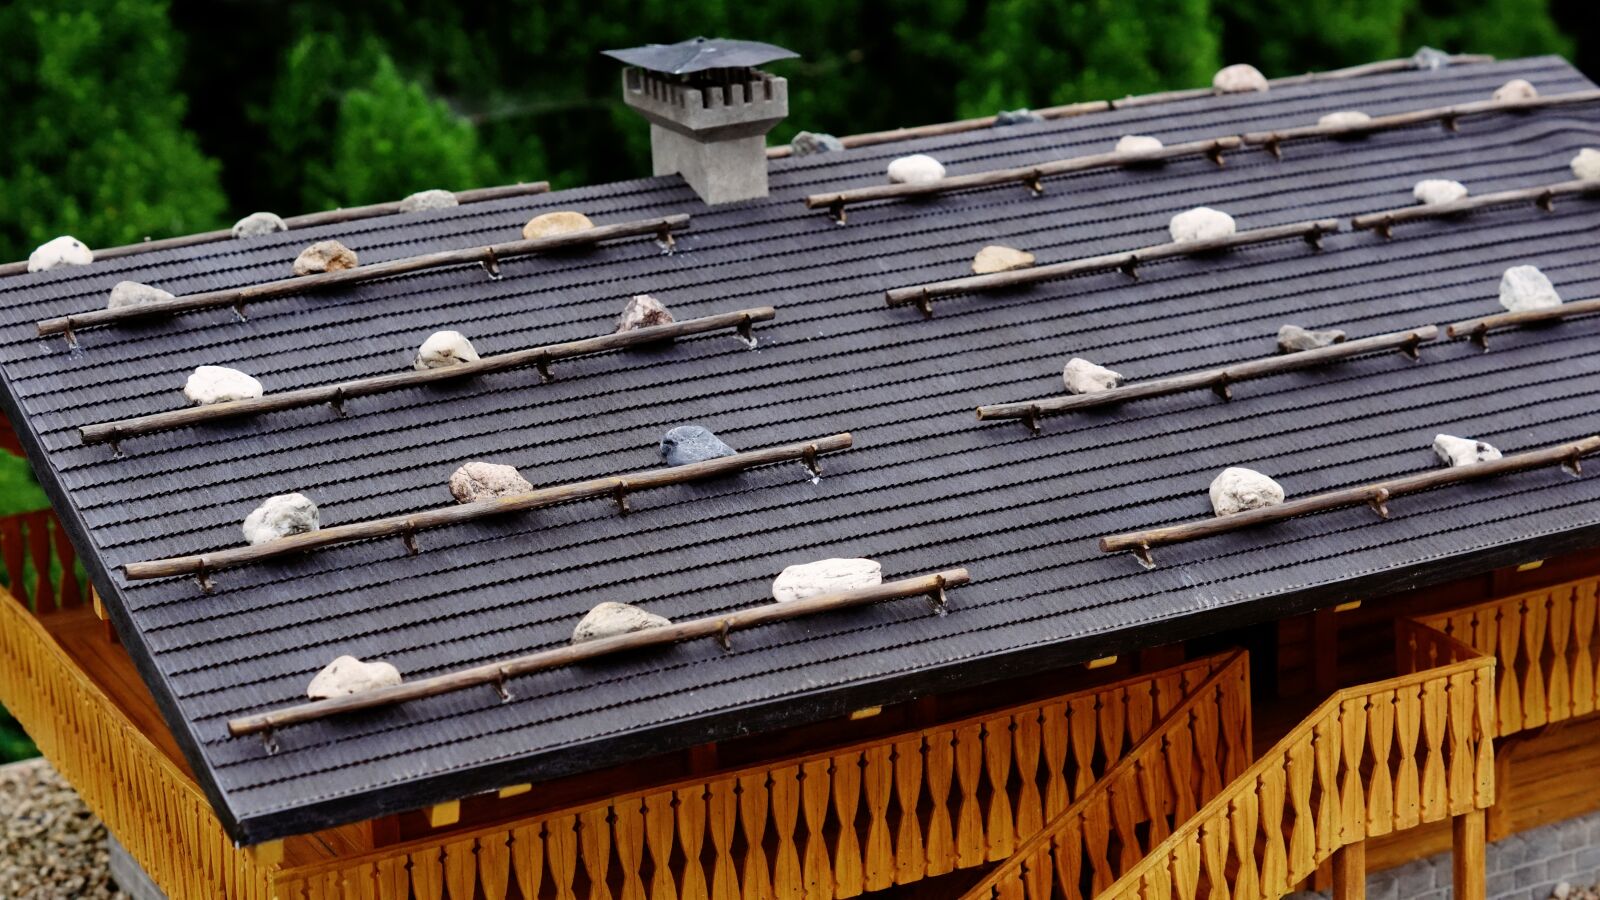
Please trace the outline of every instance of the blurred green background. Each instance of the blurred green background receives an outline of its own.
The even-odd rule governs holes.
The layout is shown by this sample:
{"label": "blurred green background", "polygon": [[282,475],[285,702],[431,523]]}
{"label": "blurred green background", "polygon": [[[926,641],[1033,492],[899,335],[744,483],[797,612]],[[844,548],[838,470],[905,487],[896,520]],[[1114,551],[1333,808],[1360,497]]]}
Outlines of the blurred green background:
{"label": "blurred green background", "polygon": [[[1230,62],[1252,62],[1271,77],[1409,55],[1420,45],[1507,57],[1557,52],[1600,75],[1600,35],[1590,22],[1594,0],[812,0],[802,3],[717,0],[512,0],[464,4],[451,0],[0,0],[0,261],[19,259],[44,240],[69,232],[94,247],[222,227],[256,209],[288,214],[395,199],[422,188],[453,189],[546,178],[560,188],[648,174],[648,131],[619,101],[618,66],[598,51],[707,34],[765,40],[791,48],[804,58],[771,67],[790,79],[791,114],[770,139],[784,142],[798,129],[846,134],[1068,102],[1208,84],[1213,71]],[[46,501],[21,461],[0,452],[0,514],[40,508]],[[0,761],[34,752],[19,728],[0,710]]]}

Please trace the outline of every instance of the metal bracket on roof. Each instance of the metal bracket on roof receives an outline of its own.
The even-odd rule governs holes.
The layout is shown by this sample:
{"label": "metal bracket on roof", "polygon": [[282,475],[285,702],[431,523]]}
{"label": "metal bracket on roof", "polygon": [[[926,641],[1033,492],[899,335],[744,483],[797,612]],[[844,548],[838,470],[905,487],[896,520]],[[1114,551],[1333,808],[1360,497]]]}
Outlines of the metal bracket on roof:
{"label": "metal bracket on roof", "polygon": [[1382,222],[1377,225],[1375,229],[1380,235],[1386,239],[1392,239],[1394,219],[1386,216]]}
{"label": "metal bracket on roof", "polygon": [[548,383],[554,380],[551,368],[551,362],[549,358],[542,355],[535,360],[535,367],[538,373],[542,383]]}
{"label": "metal bracket on roof", "polygon": [[486,247],[486,257],[481,264],[491,280],[500,280],[502,276],[496,255],[492,246]]}
{"label": "metal bracket on roof", "polygon": [[1479,322],[1473,329],[1469,337],[1472,342],[1481,348],[1482,351],[1487,352],[1488,348],[1487,341],[1487,336],[1489,329],[1487,322]]}
{"label": "metal bracket on roof", "polygon": [[1039,435],[1042,431],[1039,421],[1041,415],[1041,411],[1037,405],[1032,405],[1025,412],[1021,418],[1022,422],[1032,434]]}
{"label": "metal bracket on roof", "polygon": [[1390,490],[1380,487],[1373,492],[1372,496],[1368,499],[1368,503],[1371,507],[1381,518],[1386,519],[1390,518],[1390,514],[1387,503],[1390,498]]}
{"label": "metal bracket on roof", "polygon": [[657,242],[663,248],[663,252],[670,255],[674,250],[676,242],[669,227],[664,226],[658,232]]}
{"label": "metal bracket on roof", "polygon": [[1562,468],[1574,477],[1581,477],[1582,472],[1581,463],[1581,453],[1575,448],[1567,459],[1562,462]]}
{"label": "metal bracket on roof", "polygon": [[1313,249],[1321,251],[1322,247],[1322,238],[1323,232],[1322,228],[1318,226],[1314,226],[1304,234],[1304,239]]}
{"label": "metal bracket on roof", "polygon": [[503,666],[497,672],[497,677],[493,685],[502,703],[510,702],[514,697],[505,686],[507,676]]}
{"label": "metal bracket on roof", "polygon": [[946,591],[946,580],[940,576],[935,579],[935,586],[926,596],[933,611],[942,616],[946,611],[948,602]]}
{"label": "metal bracket on roof", "polygon": [[716,639],[724,651],[732,651],[730,636],[730,624],[728,620],[724,619],[721,623],[716,635]]}
{"label": "metal bracket on roof", "polygon": [[408,556],[415,556],[419,553],[416,537],[416,527],[413,520],[407,520],[405,529],[402,532],[402,538]]}
{"label": "metal bracket on roof", "polygon": [[1277,159],[1281,160],[1283,157],[1281,146],[1281,139],[1275,135],[1268,138],[1264,144],[1265,148]]}
{"label": "metal bracket on roof", "polygon": [[847,217],[846,210],[846,203],[842,200],[836,200],[830,204],[828,208],[837,225],[842,226],[846,224]]}
{"label": "metal bracket on roof", "polygon": [[1442,116],[1441,121],[1445,129],[1451,132],[1459,132],[1459,116],[1452,114]]}
{"label": "metal bracket on roof", "polygon": [[1038,170],[1034,170],[1024,179],[1024,183],[1029,189],[1035,197],[1044,195],[1045,191],[1042,181],[1042,177]]}
{"label": "metal bracket on roof", "polygon": [[269,727],[261,732],[261,743],[266,754],[270,756],[274,755],[278,752],[279,746],[274,731]]}
{"label": "metal bracket on roof", "polygon": [[1231,384],[1234,378],[1226,369],[1219,374],[1211,386],[1214,393],[1223,400],[1227,401],[1231,401],[1232,397],[1231,392]]}
{"label": "metal bracket on roof", "polygon": [[210,594],[214,593],[216,586],[209,576],[210,568],[204,556],[202,556],[199,561],[195,574],[195,578],[196,582],[203,594]]}
{"label": "metal bracket on roof", "polygon": [[745,343],[753,348],[756,342],[753,333],[753,320],[748,315],[743,317],[736,326],[736,333]]}
{"label": "metal bracket on roof", "polygon": [[231,308],[235,316],[241,322],[245,322],[249,320],[246,314],[246,305],[245,301],[241,299],[233,304]]}
{"label": "metal bracket on roof", "polygon": [[329,401],[329,405],[338,418],[346,418],[346,411],[344,405],[346,397],[343,387],[340,387],[335,390],[334,395]]}
{"label": "metal bracket on roof", "polygon": [[1152,556],[1150,545],[1146,542],[1141,542],[1132,552],[1134,557],[1145,569],[1149,570],[1155,568],[1155,563]]}
{"label": "metal bracket on roof", "polygon": [[815,443],[806,446],[802,453],[802,462],[814,477],[820,477],[821,469],[818,459],[818,449]]}
{"label": "metal bracket on roof", "polygon": [[924,290],[915,302],[916,307],[922,314],[925,319],[932,319],[934,312],[931,299],[926,290]]}
{"label": "metal bracket on roof", "polygon": [[65,320],[65,324],[62,332],[64,336],[66,344],[69,349],[75,349],[79,346],[74,329],[72,316],[68,316]]}
{"label": "metal bracket on roof", "polygon": [[1420,358],[1419,347],[1423,339],[1420,335],[1413,333],[1411,337],[1401,345],[1399,349],[1412,360],[1417,360]]}
{"label": "metal bracket on roof", "polygon": [[613,498],[617,506],[619,514],[626,516],[631,512],[627,497],[629,486],[625,479],[619,479],[613,490]]}
{"label": "metal bracket on roof", "polygon": [[1546,212],[1554,212],[1554,192],[1546,190],[1535,200],[1537,207]]}
{"label": "metal bracket on roof", "polygon": [[1213,143],[1211,147],[1205,152],[1206,157],[1219,167],[1223,167],[1226,165],[1223,146],[1219,143]]}
{"label": "metal bracket on roof", "polygon": [[1127,258],[1122,265],[1117,268],[1127,276],[1135,280],[1139,280],[1137,269],[1139,258],[1137,254],[1129,254]]}

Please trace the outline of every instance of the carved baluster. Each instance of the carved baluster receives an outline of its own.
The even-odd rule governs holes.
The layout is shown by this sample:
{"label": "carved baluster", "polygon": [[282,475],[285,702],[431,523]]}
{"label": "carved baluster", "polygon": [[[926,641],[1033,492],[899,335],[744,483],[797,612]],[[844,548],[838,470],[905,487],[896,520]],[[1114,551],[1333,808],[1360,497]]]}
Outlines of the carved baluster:
{"label": "carved baluster", "polygon": [[927,735],[924,762],[926,783],[931,803],[931,808],[926,841],[927,875],[932,877],[952,871],[957,863],[957,854],[949,809],[954,768],[954,731],[941,730]]}
{"label": "carved baluster", "polygon": [[1226,816],[1213,816],[1200,824],[1200,832],[1204,877],[1204,882],[1208,888],[1206,895],[1207,900],[1230,900],[1228,859],[1230,823]]}
{"label": "carved baluster", "polygon": [[1019,782],[1015,813],[1016,817],[1015,833],[1018,840],[1026,840],[1042,829],[1044,820],[1039,788],[1040,720],[1038,711],[1028,710],[1014,716],[1013,747]]}
{"label": "carved baluster", "polygon": [[732,842],[737,819],[738,798],[734,779],[726,778],[709,782],[707,797],[708,825],[714,856],[710,896],[714,900],[739,900],[740,890],[732,856]]}
{"label": "carved baluster", "polygon": [[1108,783],[1101,799],[1094,801],[1093,805],[1106,811],[1118,840],[1119,849],[1117,869],[1111,873],[1113,879],[1137,865],[1143,855],[1138,836],[1139,811],[1137,771],[1125,769]]}
{"label": "carved baluster", "polygon": [[1308,732],[1301,735],[1289,748],[1287,768],[1288,776],[1287,782],[1290,804],[1294,812],[1289,849],[1289,882],[1294,883],[1308,877],[1316,868],[1316,824],[1311,812],[1310,797],[1314,780],[1314,754],[1310,736]]}
{"label": "carved baluster", "polygon": [[856,829],[856,822],[861,786],[861,753],[851,752],[834,757],[832,761],[832,796],[835,813],[839,824],[834,853],[834,895],[839,898],[852,897],[861,893],[864,879],[860,847]]}
{"label": "carved baluster", "polygon": [[[893,885],[895,873],[895,860],[887,820],[894,772],[891,746],[880,743],[865,750],[863,786],[869,818],[865,849],[865,889],[869,891],[881,890]],[[915,807],[908,818],[916,819]]]}
{"label": "carved baluster", "polygon": [[1083,805],[1080,823],[1084,849],[1082,865],[1090,873],[1093,893],[1100,894],[1114,881],[1115,876],[1108,855],[1111,826],[1107,804],[1097,802]]}
{"label": "carved baluster", "polygon": [[[544,844],[541,824],[512,828],[510,850],[513,873],[522,898],[537,898],[542,884],[544,868]],[[402,894],[388,894],[380,892],[380,896],[405,896]]]}
{"label": "carved baluster", "polygon": [[577,865],[577,816],[567,815],[547,820],[546,848],[549,861],[551,880],[556,890],[558,900],[575,900],[574,881]]}
{"label": "carved baluster", "polygon": [[981,810],[977,796],[983,760],[982,725],[974,723],[956,729],[955,758],[957,781],[959,791],[956,832],[957,866],[964,868],[981,864],[986,858]]}
{"label": "carved baluster", "polygon": [[608,884],[608,877],[611,849],[611,839],[609,819],[609,807],[596,807],[580,812],[578,833],[582,862],[589,881],[589,900],[612,900]]}
{"label": "carved baluster", "polygon": [[620,900],[646,900],[645,888],[640,873],[646,839],[643,800],[638,797],[624,797],[613,802],[615,846],[616,856],[622,877]]}
{"label": "carved baluster", "polygon": [[739,819],[745,847],[741,878],[743,900],[772,900],[775,896],[765,848],[765,838],[767,831],[769,803],[769,775],[763,771],[739,777]]}
{"label": "carved baluster", "polygon": [[1476,693],[1475,671],[1454,673],[1450,678],[1446,689],[1448,701],[1447,727],[1448,761],[1447,798],[1449,814],[1453,816],[1465,814],[1475,808],[1476,786],[1475,774],[1476,756],[1473,744],[1477,723],[1473,707]]}
{"label": "carved baluster", "polygon": [[707,814],[706,809],[706,797],[707,789],[704,785],[697,784],[675,791],[677,836],[679,844],[682,849],[683,867],[679,885],[679,896],[684,900],[708,900],[708,891],[702,859]]}
{"label": "carved baluster", "polygon": [[[1230,823],[1232,839],[1232,845],[1237,862],[1234,879],[1234,895],[1237,900],[1259,900],[1263,895],[1260,888],[1261,876],[1256,855],[1260,799],[1254,790],[1242,792],[1232,800]],[[1268,895],[1275,900],[1277,895]]]}
{"label": "carved baluster", "polygon": [[1540,594],[1525,599],[1523,619],[1523,653],[1525,664],[1522,704],[1526,727],[1531,728],[1541,726],[1549,722],[1543,658],[1548,613],[1547,609],[1548,595]]}
{"label": "carved baluster", "polygon": [[1493,614],[1498,625],[1496,642],[1498,651],[1497,664],[1499,675],[1498,705],[1501,734],[1512,734],[1527,728],[1522,707],[1522,693],[1518,663],[1519,657],[1522,614],[1520,600],[1514,605],[1497,609]]}
{"label": "carved baluster", "polygon": [[799,766],[786,766],[771,771],[771,796],[772,822],[777,836],[776,857],[772,884],[775,895],[780,900],[796,900],[805,896],[805,880],[798,850],[796,832],[800,805]]}
{"label": "carved baluster", "polygon": [[1199,893],[1202,857],[1199,834],[1192,832],[1174,846],[1169,865],[1172,879],[1175,889],[1173,893],[1180,900],[1198,900]]}
{"label": "carved baluster", "polygon": [[1419,688],[1414,685],[1396,689],[1395,696],[1396,739],[1399,752],[1399,770],[1395,781],[1394,826],[1402,831],[1414,827],[1421,821],[1420,789],[1416,756],[1420,716]]}
{"label": "carved baluster", "polygon": [[676,834],[674,800],[671,790],[645,796],[644,801],[646,838],[653,870],[650,894],[651,900],[676,900],[678,895],[671,861]]}
{"label": "carved baluster", "polygon": [[[1053,842],[1054,850],[1053,857],[1055,882],[1060,888],[1059,894],[1066,897],[1078,897],[1086,854],[1082,819],[1076,812],[1063,819],[1059,833]],[[1049,900],[1051,893],[1047,891],[1035,900]]]}
{"label": "carved baluster", "polygon": [[1548,621],[1549,669],[1547,675],[1547,705],[1550,721],[1566,719],[1574,716],[1571,686],[1574,677],[1569,667],[1568,646],[1572,633],[1572,609],[1570,587],[1548,592]]}
{"label": "carved baluster", "polygon": [[[1127,720],[1127,689],[1120,687],[1114,687],[1099,694],[1101,699],[1098,709],[1098,729],[1105,767],[1109,768],[1124,756],[1125,748],[1129,746]],[[1097,776],[1105,774],[1103,769]]]}
{"label": "carved baluster", "polygon": [[419,849],[409,854],[410,891],[415,900],[441,900],[443,888],[443,880],[440,848],[435,845]]}
{"label": "carved baluster", "polygon": [[1423,765],[1420,797],[1423,821],[1437,821],[1445,817],[1449,806],[1444,762],[1445,722],[1448,706],[1445,679],[1435,678],[1424,682],[1421,689],[1423,733]]}
{"label": "carved baluster", "polygon": [[1127,729],[1131,744],[1136,744],[1149,734],[1156,724],[1154,691],[1156,686],[1153,681],[1145,681],[1127,689],[1125,695],[1125,706],[1127,721]]}
{"label": "carved baluster", "polygon": [[1595,665],[1596,659],[1591,649],[1595,640],[1596,604],[1595,581],[1591,580],[1575,584],[1572,596],[1572,626],[1574,653],[1572,664],[1573,678],[1571,688],[1574,716],[1583,716],[1593,712],[1598,708],[1596,687],[1600,682],[1596,677]]}
{"label": "carved baluster", "polygon": [[831,789],[830,769],[831,762],[828,758],[802,763],[801,798],[806,831],[806,845],[804,855],[804,879],[806,900],[828,900],[834,892],[828,846],[824,833]]}
{"label": "carved baluster", "polygon": [[1313,743],[1318,793],[1316,809],[1316,850],[1318,859],[1326,859],[1339,845],[1339,817],[1342,809],[1337,777],[1342,740],[1340,723],[1337,716],[1327,716],[1315,722]]}
{"label": "carved baluster", "polygon": [[1268,897],[1279,897],[1289,892],[1293,886],[1288,877],[1287,854],[1282,828],[1285,803],[1285,771],[1283,762],[1265,766],[1256,786],[1260,796],[1259,816],[1262,839],[1261,892]]}
{"label": "carved baluster", "polygon": [[1008,715],[984,721],[983,728],[984,771],[989,785],[989,805],[985,821],[987,857],[991,862],[1009,857],[1015,848],[1014,820],[1009,791],[1012,757],[1012,720]]}
{"label": "carved baluster", "polygon": [[1046,820],[1052,819],[1069,805],[1071,793],[1066,777],[1067,756],[1069,737],[1068,707],[1064,702],[1044,705],[1042,712],[1041,739],[1045,764],[1046,784],[1043,800],[1043,815]]}
{"label": "carved baluster", "polygon": [[1341,843],[1348,844],[1363,840],[1366,834],[1367,808],[1362,764],[1366,743],[1367,711],[1367,697],[1358,697],[1344,700],[1341,713],[1343,772],[1341,794],[1343,802],[1341,817]]}
{"label": "carved baluster", "polygon": [[474,839],[469,838],[464,840],[449,842],[444,847],[444,883],[450,900],[474,900],[477,892],[477,870],[476,843]]}
{"label": "carved baluster", "polygon": [[1369,695],[1367,707],[1367,735],[1373,766],[1368,776],[1366,825],[1365,832],[1369,836],[1386,834],[1393,830],[1394,820],[1393,804],[1394,798],[1394,786],[1390,771],[1393,736],[1395,695],[1393,691],[1383,691]]}
{"label": "carved baluster", "polygon": [[1090,695],[1072,699],[1069,704],[1070,717],[1068,721],[1070,740],[1074,764],[1074,774],[1069,802],[1074,801],[1099,778],[1092,766],[1098,734],[1098,726],[1095,697]]}
{"label": "carved baluster", "polygon": [[1170,774],[1168,780],[1173,789],[1173,811],[1174,821],[1181,824],[1194,816],[1202,804],[1199,789],[1198,767],[1196,759],[1194,729],[1196,715],[1191,711],[1180,713],[1182,720],[1174,723],[1163,762]]}
{"label": "carved baluster", "polygon": [[1219,747],[1218,723],[1213,715],[1197,715],[1192,718],[1195,746],[1201,750],[1196,756],[1199,766],[1200,785],[1201,797],[1208,799],[1220,793],[1223,785],[1222,771],[1218,764],[1218,754],[1214,749]]}
{"label": "carved baluster", "polygon": [[1494,695],[1493,670],[1481,667],[1475,674],[1475,714],[1477,725],[1474,735],[1476,746],[1475,779],[1475,805],[1479,808],[1487,808],[1495,803],[1495,770],[1493,732],[1493,699]]}
{"label": "carved baluster", "polygon": [[[896,743],[894,749],[894,775],[895,795],[899,813],[895,844],[895,883],[902,884],[919,880],[931,873],[924,851],[920,806],[923,778],[923,744],[921,736]],[[944,813],[946,800],[943,796],[932,797],[929,827],[931,832]],[[949,825],[947,815],[943,820],[944,841],[948,845]]]}

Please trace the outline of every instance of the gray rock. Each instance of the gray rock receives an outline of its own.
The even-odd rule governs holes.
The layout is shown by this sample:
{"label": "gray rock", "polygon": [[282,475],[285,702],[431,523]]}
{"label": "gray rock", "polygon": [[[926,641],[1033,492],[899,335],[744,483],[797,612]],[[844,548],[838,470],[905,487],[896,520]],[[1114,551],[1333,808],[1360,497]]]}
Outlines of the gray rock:
{"label": "gray rock", "polygon": [[413,364],[415,370],[425,370],[449,367],[479,361],[480,357],[468,339],[458,331],[448,330],[433,333],[419,348]]}
{"label": "gray rock", "polygon": [[410,194],[399,202],[399,209],[400,213],[412,213],[431,210],[449,208],[458,206],[459,202],[453,193],[445,190],[437,189],[431,189]]}
{"label": "gray rock", "polygon": [[1240,467],[1229,467],[1221,472],[1210,485],[1209,496],[1216,516],[1225,516],[1249,510],[1280,504],[1285,500],[1285,493],[1282,487],[1270,477],[1256,471]]}
{"label": "gray rock", "polygon": [[1510,267],[1503,274],[1499,292],[1499,299],[1502,306],[1512,312],[1552,308],[1560,305],[1562,300],[1551,282],[1538,268],[1530,265]]}
{"label": "gray rock", "polygon": [[254,545],[264,543],[291,535],[316,530],[319,526],[319,513],[316,504],[301,493],[271,496],[248,515],[243,524],[243,534],[247,543]]}
{"label": "gray rock", "polygon": [[107,308],[114,309],[144,305],[175,298],[172,293],[141,283],[125,280],[117,283],[110,291]]}
{"label": "gray rock", "polygon": [[995,115],[994,126],[999,127],[1041,122],[1046,121],[1044,117],[1026,108],[1006,111],[1002,110]]}
{"label": "gray rock", "polygon": [[668,466],[679,466],[734,455],[738,452],[725,443],[709,430],[696,424],[674,427],[662,438],[659,449],[662,457]]}
{"label": "gray rock", "polygon": [[288,230],[288,226],[280,216],[270,212],[255,212],[235,222],[232,228],[232,234],[235,239],[255,237]]}
{"label": "gray rock", "polygon": [[1063,377],[1064,385],[1069,392],[1075,394],[1093,393],[1112,389],[1119,386],[1123,379],[1119,373],[1080,358],[1073,358],[1064,366]]}
{"label": "gray rock", "polygon": [[1449,466],[1462,466],[1499,459],[1503,456],[1498,449],[1484,442],[1440,433],[1435,438],[1432,446],[1436,454]]}
{"label": "gray rock", "polygon": [[351,269],[359,265],[356,254],[336,240],[323,240],[315,243],[303,250],[293,263],[293,273],[298,276]]}
{"label": "gray rock", "polygon": [[513,466],[473,461],[460,466],[451,476],[448,488],[459,503],[467,503],[528,492],[534,488]]}
{"label": "gray rock", "polygon": [[89,265],[94,260],[93,251],[75,237],[64,235],[53,239],[37,247],[28,257],[27,269],[30,273],[44,271],[59,267]]}
{"label": "gray rock", "polygon": [[206,405],[232,401],[259,398],[264,394],[259,380],[243,372],[225,367],[204,365],[196,368],[186,381],[183,391],[187,399],[196,405]]}
{"label": "gray rock", "polygon": [[790,144],[792,156],[806,156],[831,152],[840,152],[846,149],[838,138],[830,134],[801,131],[792,138]]}
{"label": "gray rock", "polygon": [[385,662],[364,662],[354,657],[346,655],[337,658],[317,673],[308,686],[306,695],[312,699],[324,699],[363,692],[383,687],[400,684],[402,680],[400,673],[393,665]]}
{"label": "gray rock", "polygon": [[1346,332],[1336,329],[1317,331],[1310,330],[1291,324],[1286,324],[1280,328],[1278,335],[1278,345],[1280,353],[1291,353],[1320,348],[1343,342],[1346,338]]}
{"label": "gray rock", "polygon": [[773,596],[777,602],[788,602],[825,594],[871,587],[882,583],[881,565],[874,560],[866,559],[832,558],[786,567],[773,582]]}
{"label": "gray rock", "polygon": [[670,311],[662,304],[649,294],[634,295],[625,306],[618,318],[615,331],[619,333],[636,330],[641,328],[672,324],[675,320]]}
{"label": "gray rock", "polygon": [[1412,63],[1416,68],[1424,70],[1436,70],[1444,68],[1449,64],[1449,54],[1428,46],[1421,46],[1411,57]]}
{"label": "gray rock", "polygon": [[602,602],[596,606],[580,620],[573,632],[571,643],[575,644],[672,625],[669,619],[628,604],[617,602]]}
{"label": "gray rock", "polygon": [[1236,64],[1227,66],[1215,73],[1213,80],[1213,89],[1221,93],[1262,92],[1268,91],[1270,86],[1264,75],[1253,66],[1246,64]]}

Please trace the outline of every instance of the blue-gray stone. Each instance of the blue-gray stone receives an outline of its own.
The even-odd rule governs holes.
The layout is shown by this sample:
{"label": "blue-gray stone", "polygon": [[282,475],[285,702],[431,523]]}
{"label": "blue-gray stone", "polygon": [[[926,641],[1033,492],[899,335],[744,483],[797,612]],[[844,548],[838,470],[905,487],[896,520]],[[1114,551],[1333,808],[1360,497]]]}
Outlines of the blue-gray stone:
{"label": "blue-gray stone", "polygon": [[1449,54],[1428,46],[1422,46],[1414,54],[1411,59],[1416,68],[1426,70],[1435,70],[1443,68],[1448,64]]}
{"label": "blue-gray stone", "polygon": [[996,114],[994,123],[995,127],[1040,122],[1045,121],[1044,117],[1026,108],[1021,108],[1015,110],[1001,111]]}
{"label": "blue-gray stone", "polygon": [[679,466],[734,455],[738,452],[725,443],[709,430],[696,424],[674,427],[662,439],[660,445],[661,456],[669,466]]}
{"label": "blue-gray stone", "polygon": [[838,138],[830,134],[801,131],[794,136],[790,143],[792,155],[797,156],[805,156],[821,153],[842,151],[846,148]]}

